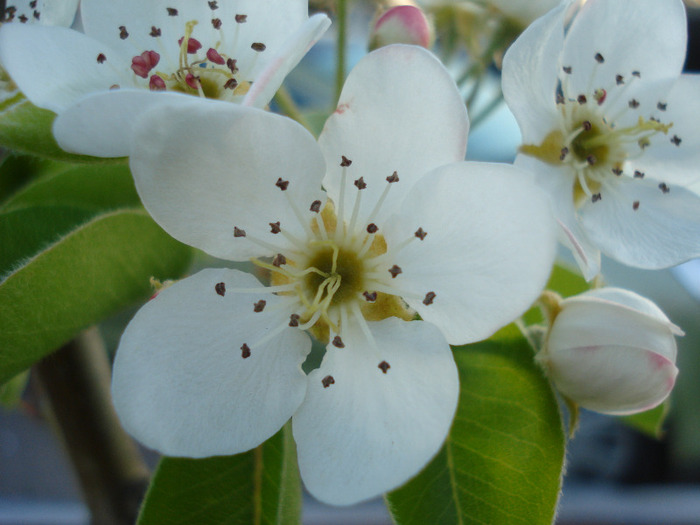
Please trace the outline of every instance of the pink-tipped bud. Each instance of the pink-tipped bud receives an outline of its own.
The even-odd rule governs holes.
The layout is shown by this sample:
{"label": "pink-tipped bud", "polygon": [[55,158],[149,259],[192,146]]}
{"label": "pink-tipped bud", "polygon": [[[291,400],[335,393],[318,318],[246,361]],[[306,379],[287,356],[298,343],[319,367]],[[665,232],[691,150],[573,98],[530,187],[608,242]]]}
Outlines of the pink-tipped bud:
{"label": "pink-tipped bud", "polygon": [[[187,42],[187,54],[195,54],[198,50],[202,48],[202,44],[197,40],[193,38],[189,38]],[[182,45],[184,37],[181,37],[178,41],[178,45]]]}
{"label": "pink-tipped bud", "polygon": [[370,38],[369,50],[392,44],[411,44],[428,48],[433,42],[433,28],[421,9],[410,5],[401,5],[392,8],[385,12],[374,24]]}
{"label": "pink-tipped bud", "polygon": [[155,91],[166,91],[166,86],[165,81],[160,76],[156,75],[151,75],[149,82],[149,86],[150,90]]}
{"label": "pink-tipped bud", "polygon": [[144,51],[141,55],[133,57],[131,68],[138,77],[147,78],[149,72],[159,63],[160,55],[154,51]]}
{"label": "pink-tipped bud", "polygon": [[227,62],[226,61],[214,48],[210,48],[207,52],[207,57],[209,61],[216,64],[223,65]]}
{"label": "pink-tipped bud", "polygon": [[582,407],[603,413],[622,415],[648,410],[664,401],[673,388],[678,371],[675,365],[677,348],[674,336],[683,334],[654,303],[632,292],[616,288],[602,288],[584,293],[561,301],[546,338],[546,345],[536,357],[556,387],[563,395]]}

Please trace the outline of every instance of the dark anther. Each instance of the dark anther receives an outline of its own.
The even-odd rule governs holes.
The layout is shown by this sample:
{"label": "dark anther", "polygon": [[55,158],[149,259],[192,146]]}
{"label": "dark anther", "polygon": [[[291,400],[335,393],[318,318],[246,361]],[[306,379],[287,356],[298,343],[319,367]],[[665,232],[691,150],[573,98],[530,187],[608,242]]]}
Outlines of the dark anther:
{"label": "dark anther", "polygon": [[667,103],[658,102],[657,104],[657,108],[661,111],[666,111],[667,107]]}
{"label": "dark anther", "polygon": [[434,299],[437,295],[432,291],[427,293],[423,301],[422,300],[423,304],[427,306],[433,304]]}
{"label": "dark anther", "polygon": [[638,78],[641,78],[641,74],[640,72],[635,70],[635,71],[632,72],[632,76],[634,76]]}
{"label": "dark anther", "polygon": [[636,178],[640,179],[644,178],[645,174],[645,173],[638,170],[635,170],[633,175],[635,179]]}
{"label": "dark anther", "polygon": [[283,179],[279,178],[278,178],[277,182],[274,184],[278,187],[283,191],[284,191],[288,188],[289,182],[290,181],[284,181]]}
{"label": "dark anther", "polygon": [[234,237],[245,237],[246,235],[246,234],[245,230],[239,228],[234,226]]}
{"label": "dark anther", "polygon": [[224,88],[227,89],[235,90],[238,85],[237,79],[233,78],[229,78],[224,84]]}
{"label": "dark anther", "polygon": [[586,161],[588,164],[592,166],[596,164],[597,162],[597,157],[596,159],[595,155],[591,154],[586,157]]}
{"label": "dark anther", "polygon": [[272,262],[273,266],[278,267],[278,268],[287,263],[286,257],[282,254],[278,254],[274,257]]}
{"label": "dark anther", "polygon": [[571,74],[572,72],[572,67],[570,66],[563,66],[563,71],[567,74]]}
{"label": "dark anther", "polygon": [[596,53],[595,57],[594,57],[597,62],[599,63],[603,63],[605,60],[602,54],[600,53]]}
{"label": "dark anther", "polygon": [[19,19],[21,23],[26,23],[28,21],[28,17],[26,15],[22,14],[17,18]]}
{"label": "dark anther", "polygon": [[232,73],[236,73],[238,70],[237,66],[237,62],[235,59],[229,58],[228,58],[226,62],[227,67],[231,70]]}
{"label": "dark anther", "polygon": [[366,230],[368,233],[373,234],[377,232],[378,231],[378,227],[376,224],[372,223],[371,223],[367,226]]}
{"label": "dark anther", "polygon": [[607,96],[607,92],[605,89],[599,88],[601,89],[596,89],[594,93],[594,99],[597,101],[598,105],[602,105],[605,101]]}
{"label": "dark anther", "polygon": [[583,121],[582,126],[583,127],[585,131],[589,131],[592,129],[592,125],[590,121]]}
{"label": "dark anther", "polygon": [[235,15],[235,21],[238,23],[245,23],[247,20],[247,15],[243,14],[239,14]]}
{"label": "dark anther", "polygon": [[178,10],[174,8],[167,7],[166,9],[169,16],[177,16],[178,14]]}
{"label": "dark anther", "polygon": [[245,359],[251,356],[251,351],[247,344],[244,343],[241,347],[242,354],[242,358]]}
{"label": "dark anther", "polygon": [[33,0],[29,3],[29,7],[33,9],[35,9],[37,5],[38,1],[39,0]]}
{"label": "dark anther", "polygon": [[220,282],[216,284],[215,285],[215,290],[217,294],[221,296],[225,296],[226,289],[225,284],[224,282]]}
{"label": "dark anther", "polygon": [[582,94],[577,97],[578,104],[586,104],[587,102],[587,97],[584,95]]}
{"label": "dark anther", "polygon": [[251,44],[251,49],[252,49],[257,52],[261,52],[265,51],[266,47],[267,46],[263,43],[257,42]]}
{"label": "dark anther", "polygon": [[310,207],[310,211],[317,213],[320,211],[322,202],[319,200],[317,200],[313,202]]}
{"label": "dark anther", "polygon": [[427,232],[426,232],[421,228],[423,227],[419,227],[419,228],[414,234],[415,236],[421,240],[425,240],[423,239],[427,236]]}
{"label": "dark anther", "polygon": [[638,210],[640,203],[639,201],[634,201],[633,204],[633,210],[636,211]]}
{"label": "dark anther", "polygon": [[40,12],[36,10],[34,10],[33,13],[33,17],[37,20],[41,19],[40,18]]}
{"label": "dark anther", "polygon": [[295,313],[294,313],[290,315],[289,327],[298,327],[299,325],[300,315]]}
{"label": "dark anther", "polygon": [[97,57],[97,62],[100,64],[104,63],[106,61],[106,57],[103,53],[99,53]]}
{"label": "dark anther", "polygon": [[334,378],[330,375],[329,375],[325,377],[321,381],[324,388],[328,388],[330,385],[335,383],[335,382]]}
{"label": "dark anther", "polygon": [[332,343],[333,345],[338,348],[344,348],[345,346],[340,336],[337,335],[333,338]]}
{"label": "dark anther", "polygon": [[379,370],[380,369],[385,375],[390,367],[390,365],[386,361],[382,361],[378,366]]}
{"label": "dark anther", "polygon": [[669,193],[670,191],[670,190],[669,186],[665,183],[664,184],[663,182],[658,185],[659,189],[665,194]]}
{"label": "dark anther", "polygon": [[393,278],[397,278],[395,277],[402,273],[402,271],[400,267],[396,265],[394,265],[388,270],[392,277]]}
{"label": "dark anther", "polygon": [[623,170],[618,166],[616,166],[612,168],[612,172],[617,176],[621,176],[623,172]]}
{"label": "dark anther", "polygon": [[349,159],[343,155],[341,155],[341,161],[340,166],[343,167],[348,167],[352,164],[352,160]]}
{"label": "dark anther", "polygon": [[218,5],[216,0],[211,0],[213,1],[208,1],[208,4],[211,10],[215,10],[218,9]]}
{"label": "dark anther", "polygon": [[386,178],[387,182],[392,183],[398,182],[399,180],[398,174],[397,171],[394,171],[391,176],[390,176]]}
{"label": "dark anther", "polygon": [[624,84],[624,78],[622,75],[618,74],[615,78],[616,80],[616,84],[619,85]]}
{"label": "dark anther", "polygon": [[358,189],[359,190],[365,189],[367,186],[365,182],[364,181],[363,177],[361,177],[353,182],[355,183],[354,184]]}
{"label": "dark anther", "polygon": [[262,299],[255,303],[254,304],[254,309],[253,307],[254,312],[258,313],[263,311],[266,305],[266,301]]}
{"label": "dark anther", "polygon": [[274,223],[269,223],[269,224],[271,228],[271,233],[276,234],[280,233],[281,231],[280,223],[279,221]]}
{"label": "dark anther", "polygon": [[565,104],[566,101],[564,96],[560,93],[557,93],[556,96],[555,101],[556,99],[556,104]]}
{"label": "dark anther", "polygon": [[150,33],[149,33],[151,37],[160,37],[162,33],[161,29],[154,26],[152,26],[151,29]]}
{"label": "dark anther", "polygon": [[639,107],[640,103],[635,99],[631,99],[628,103],[628,104],[630,108],[635,109]]}
{"label": "dark anther", "polygon": [[125,26],[119,26],[120,33],[119,34],[120,38],[123,40],[127,38],[128,38],[129,34]]}
{"label": "dark anther", "polygon": [[674,135],[670,140],[674,145],[678,146],[681,144],[682,140],[681,138],[676,135]]}
{"label": "dark anther", "polygon": [[597,193],[592,195],[592,202],[595,203],[601,200],[602,200],[602,195],[599,193]]}
{"label": "dark anther", "polygon": [[213,28],[218,30],[219,29],[221,28],[222,24],[222,20],[218,18],[213,18],[211,21]]}
{"label": "dark anther", "polygon": [[567,147],[563,147],[560,152],[560,157],[558,158],[562,161],[564,161],[569,152],[569,150]]}
{"label": "dark anther", "polygon": [[362,294],[366,301],[372,303],[376,301],[377,297],[377,292],[370,292],[366,291]]}

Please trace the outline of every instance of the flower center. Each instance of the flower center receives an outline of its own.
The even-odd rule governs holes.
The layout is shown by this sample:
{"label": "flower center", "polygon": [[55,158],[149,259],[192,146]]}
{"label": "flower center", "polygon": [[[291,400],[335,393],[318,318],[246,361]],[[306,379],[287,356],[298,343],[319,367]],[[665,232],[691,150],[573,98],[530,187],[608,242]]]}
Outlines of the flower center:
{"label": "flower center", "polygon": [[306,276],[304,285],[307,298],[312,297],[321,303],[327,303],[329,307],[337,306],[350,299],[354,299],[364,291],[364,262],[355,252],[338,246],[333,240],[321,246],[310,258],[308,264],[310,269],[316,270]]}

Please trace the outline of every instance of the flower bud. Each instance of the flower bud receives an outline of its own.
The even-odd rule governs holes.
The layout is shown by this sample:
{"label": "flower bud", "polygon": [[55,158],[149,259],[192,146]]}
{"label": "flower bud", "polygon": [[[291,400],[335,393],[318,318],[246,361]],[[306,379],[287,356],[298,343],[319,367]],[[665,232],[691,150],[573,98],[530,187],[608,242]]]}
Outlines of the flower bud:
{"label": "flower bud", "polygon": [[674,335],[684,335],[653,302],[627,290],[612,288],[604,288],[587,292],[561,301],[555,311],[544,346],[537,358],[556,387],[561,393],[579,406],[602,413],[621,415],[645,411],[661,403],[673,388],[678,371],[675,364],[677,350]]}
{"label": "flower bud", "polygon": [[414,6],[408,5],[400,5],[390,9],[377,19],[372,29],[369,46],[371,50],[391,44],[411,44],[429,48],[433,40],[433,31],[431,25],[422,10]]}

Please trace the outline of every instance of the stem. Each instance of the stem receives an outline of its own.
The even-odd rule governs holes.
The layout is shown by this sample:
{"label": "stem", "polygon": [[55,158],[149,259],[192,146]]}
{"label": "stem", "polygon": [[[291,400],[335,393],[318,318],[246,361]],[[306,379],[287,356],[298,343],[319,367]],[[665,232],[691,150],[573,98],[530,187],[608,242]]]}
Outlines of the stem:
{"label": "stem", "polygon": [[35,371],[47,395],[56,422],[78,475],[92,518],[93,525],[123,525],[135,523],[140,503],[148,484],[149,470],[145,465],[135,444],[120,425],[110,399],[110,364],[97,328],[93,327],[83,332],[52,355],[37,364]]}
{"label": "stem", "polygon": [[303,126],[310,132],[313,134],[313,131],[309,123],[300,110],[286,88],[282,85],[274,96],[274,100],[283,112],[285,114]]}
{"label": "stem", "polygon": [[347,0],[337,0],[336,26],[337,26],[336,70],[335,89],[335,101],[339,100],[345,78],[346,68],[347,25]]}

